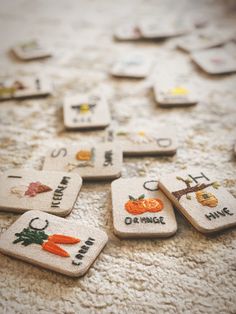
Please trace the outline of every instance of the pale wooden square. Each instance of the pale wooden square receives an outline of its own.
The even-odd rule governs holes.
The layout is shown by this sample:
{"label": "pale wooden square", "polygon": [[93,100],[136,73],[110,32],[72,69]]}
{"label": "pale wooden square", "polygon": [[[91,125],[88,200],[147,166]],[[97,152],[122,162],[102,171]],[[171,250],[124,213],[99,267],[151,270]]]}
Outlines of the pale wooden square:
{"label": "pale wooden square", "polygon": [[111,70],[111,74],[116,77],[126,78],[130,78],[141,79],[146,77],[149,73],[151,69],[151,64],[150,60],[149,60],[143,56],[135,53],[135,54],[130,53],[124,57],[121,57],[113,66]]}
{"label": "pale wooden square", "polygon": [[61,147],[50,150],[46,156],[43,167],[44,170],[65,171],[77,173],[84,179],[93,179],[97,180],[102,179],[107,179],[118,178],[121,174],[122,163],[123,159],[122,152],[121,148],[117,145],[109,143],[102,143],[97,145],[85,144],[80,144],[68,147]]}
{"label": "pale wooden square", "polygon": [[[236,200],[226,189],[219,185],[207,171],[199,169],[191,169],[177,173],[170,174],[161,178],[159,184],[160,188],[189,221],[196,229],[203,233],[210,233],[234,226],[236,225]],[[188,179],[192,181],[188,183],[183,181]],[[191,175],[195,180],[190,177]]]}
{"label": "pale wooden square", "polygon": [[103,128],[107,127],[110,123],[111,118],[110,117],[110,113],[109,108],[107,102],[104,97],[97,95],[91,95],[81,94],[79,95],[66,97],[64,101],[64,124],[66,128],[71,129],[86,129],[99,128]]}
{"label": "pale wooden square", "polygon": [[[78,277],[84,275],[98,256],[107,242],[108,240],[106,233],[96,228],[89,226],[83,225],[39,211],[31,211],[24,214],[0,236],[0,251],[5,254],[22,260],[35,265],[64,274],[73,277]],[[18,237],[15,233],[21,233],[24,228],[29,228],[32,233],[43,232],[48,236],[57,235],[62,235],[77,238],[81,241],[73,244],[56,244],[70,255],[66,257],[57,255],[43,249],[40,244],[32,243],[26,246],[21,243],[13,243]],[[46,238],[43,242],[43,246],[48,240]],[[38,228],[38,230],[32,228]]]}
{"label": "pale wooden square", "polygon": [[23,43],[17,45],[12,48],[12,52],[20,59],[24,61],[29,61],[38,59],[42,59],[50,57],[51,55],[50,51],[44,47],[38,42],[34,40],[32,41],[31,41]]}
{"label": "pale wooden square", "polygon": [[[41,210],[55,215],[64,216],[68,215],[72,210],[77,198],[82,185],[82,178],[77,174],[68,174],[67,172],[43,171],[24,169],[19,170],[17,169],[13,169],[5,172],[0,178],[0,210],[5,211],[20,213],[30,210]],[[30,183],[39,182],[52,190],[37,193],[33,196],[30,195]],[[28,191],[26,195],[26,191]]]}
{"label": "pale wooden square", "polygon": [[152,132],[151,131],[147,132],[139,129],[133,130],[129,129],[121,130],[108,130],[107,135],[105,141],[116,143],[120,146],[123,152],[124,156],[134,156],[157,155],[174,155],[177,150],[177,142],[176,135],[174,129],[170,127],[166,128],[162,127],[163,128],[158,128]]}
{"label": "pale wooden square", "polygon": [[162,39],[170,37],[178,36],[189,33],[191,31],[191,27],[188,25],[184,25],[181,20],[176,20],[178,21],[158,21],[160,22],[152,21],[144,21],[140,23],[139,28],[140,26],[140,31],[143,37],[147,39]]}
{"label": "pale wooden square", "polygon": [[230,40],[230,35],[224,32],[216,32],[216,30],[204,30],[184,37],[180,39],[177,45],[180,48],[185,51],[190,52],[206,49],[214,47],[221,45]]}
{"label": "pale wooden square", "polygon": [[[177,229],[177,225],[173,208],[171,203],[161,190],[158,189],[158,181],[145,178],[132,178],[130,179],[119,179],[112,182],[112,204],[113,220],[114,232],[117,236],[126,238],[139,237],[143,238],[146,237],[167,237],[173,235]],[[132,209],[132,207],[135,203],[129,200],[129,196],[129,195],[136,199],[144,194],[145,195],[144,200],[149,199],[155,199],[159,205],[161,200],[161,207],[165,206],[158,212],[158,205],[155,210],[157,211],[150,212],[146,211],[139,214]],[[128,201],[129,201],[130,208],[127,212],[126,205]]]}
{"label": "pale wooden square", "polygon": [[[42,77],[23,77],[21,78],[11,78],[3,80],[0,83],[0,101],[15,99],[23,99],[41,97],[45,97],[51,94],[52,93],[52,89],[51,85],[47,79]],[[24,88],[19,88],[19,86],[21,86]]]}
{"label": "pale wooden square", "polygon": [[162,77],[157,80],[154,86],[154,92],[156,101],[159,105],[164,107],[181,106],[190,106],[195,105],[198,101],[197,91],[195,90],[193,82],[190,80],[182,79],[180,74],[175,76],[165,74],[167,75],[162,75]]}
{"label": "pale wooden square", "polygon": [[202,69],[206,72],[210,74],[224,74],[234,72],[236,72],[236,57],[224,48],[214,48],[206,50],[194,52],[191,55],[192,60]]}

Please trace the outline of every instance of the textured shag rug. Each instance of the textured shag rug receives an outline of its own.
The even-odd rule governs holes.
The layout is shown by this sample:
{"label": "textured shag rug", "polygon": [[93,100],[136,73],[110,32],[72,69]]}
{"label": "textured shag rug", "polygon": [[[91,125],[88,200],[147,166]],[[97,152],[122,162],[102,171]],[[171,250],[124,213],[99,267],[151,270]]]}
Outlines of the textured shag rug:
{"label": "textured shag rug", "polygon": [[[221,28],[233,29],[236,16],[235,1],[134,0],[130,1],[121,0],[117,2],[108,0],[88,1],[0,0],[1,31],[1,53],[0,57],[1,75],[16,74],[22,76],[41,73],[48,76],[54,84],[54,95],[46,99],[2,102],[0,106],[0,171],[21,167],[41,169],[44,156],[49,147],[85,141],[96,142],[102,141],[105,132],[66,132],[63,127],[62,112],[63,97],[68,93],[84,92],[99,88],[108,97],[114,123],[123,126],[130,124],[149,129],[157,125],[173,125],[177,129],[179,148],[176,157],[148,158],[125,158],[121,177],[147,176],[154,178],[190,166],[197,166],[215,173],[216,178],[236,197],[236,161],[232,151],[233,144],[236,139],[235,129],[236,113],[236,74],[213,77],[205,74],[190,62],[189,55],[175,49],[176,39],[160,42],[118,43],[112,40],[113,28],[123,23],[151,17],[157,19],[171,13],[182,18],[198,21],[202,19]],[[166,240],[120,240],[113,234],[111,208],[110,182],[100,183],[84,183],[74,209],[67,219],[85,223],[103,229],[109,235],[109,242],[90,270],[83,278],[72,279],[5,256],[0,255],[0,312],[8,314],[19,313],[55,313],[60,314],[89,313],[236,313],[236,277],[235,230],[229,230],[216,235],[207,237],[199,233],[181,216],[176,212],[178,230],[176,235]],[[167,64],[169,59],[176,63],[183,62],[185,73],[194,79],[202,101],[196,107],[177,109],[162,109],[156,105],[151,88],[159,68]],[[155,66],[147,80],[136,81],[113,79],[107,74],[114,59],[130,51],[141,51],[154,60]],[[17,42],[36,37],[53,48],[54,57],[44,61],[21,63],[5,52]],[[2,232],[17,219],[18,215],[0,212],[0,228]]]}

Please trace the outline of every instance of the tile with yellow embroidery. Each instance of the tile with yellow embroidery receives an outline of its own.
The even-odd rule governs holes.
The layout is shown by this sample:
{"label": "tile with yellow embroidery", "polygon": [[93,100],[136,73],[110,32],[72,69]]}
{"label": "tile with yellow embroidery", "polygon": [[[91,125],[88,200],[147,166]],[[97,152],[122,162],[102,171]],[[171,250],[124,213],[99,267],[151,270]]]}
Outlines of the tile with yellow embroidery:
{"label": "tile with yellow embroidery", "polygon": [[43,46],[43,45],[36,40],[31,40],[29,41],[17,44],[16,46],[12,47],[12,51],[16,57],[23,61],[29,61],[38,59],[42,59],[50,57],[52,55],[48,48]]}
{"label": "tile with yellow embroidery", "polygon": [[123,157],[121,148],[117,145],[110,143],[103,143],[94,145],[90,144],[81,144],[70,146],[63,146],[56,148],[50,149],[45,158],[43,166],[43,170],[62,171],[66,171],[70,173],[77,173],[83,178],[89,180],[93,179],[98,180],[117,178],[121,175],[121,172]]}
{"label": "tile with yellow embroidery", "polygon": [[197,91],[192,82],[184,76],[178,75],[174,76],[174,75],[170,73],[166,73],[166,74],[159,78],[156,82],[154,86],[154,92],[156,101],[158,105],[163,107],[180,106],[188,106],[195,105],[199,100],[197,95]]}
{"label": "tile with yellow embroidery", "polygon": [[82,94],[78,95],[72,96],[67,96],[64,101],[64,124],[67,129],[84,129],[103,128],[107,127],[110,123],[110,113],[109,109],[108,104],[105,98],[99,95],[93,95]]}
{"label": "tile with yellow embroidery", "polygon": [[52,93],[52,87],[50,83],[46,78],[42,77],[28,76],[23,77],[7,77],[0,80],[0,101],[8,100],[21,99],[33,98],[40,97],[46,97]]}
{"label": "tile with yellow embroidery", "polygon": [[175,173],[169,174],[160,178],[159,185],[160,188],[173,203],[182,213],[191,224],[199,231],[207,234],[231,227],[236,226],[236,199],[223,187],[221,183],[215,180],[214,176],[203,169],[197,169],[189,169]]}
{"label": "tile with yellow embroidery", "polygon": [[73,221],[64,219],[41,211],[34,210],[26,213],[21,216],[0,236],[0,252],[32,264],[38,266],[72,277],[79,277],[85,274],[98,256],[107,242],[108,238],[105,232],[93,227],[79,224]]}
{"label": "tile with yellow embroidery", "polygon": [[118,236],[123,238],[168,237],[174,234],[177,229],[177,225],[173,208],[171,203],[162,191],[159,189],[157,180],[145,178],[132,178],[128,179],[119,179],[112,182],[112,206],[114,233]]}
{"label": "tile with yellow embroidery", "polygon": [[177,145],[177,140],[176,133],[175,129],[171,127],[159,127],[152,131],[143,129],[143,128],[135,126],[135,127],[112,129],[107,130],[106,136],[104,137],[104,141],[115,143],[119,144],[123,152],[124,156],[129,156],[162,155],[167,156],[176,154],[178,143]]}
{"label": "tile with yellow embroidery", "polygon": [[0,176],[0,210],[5,211],[20,213],[31,210],[39,210],[51,213],[55,215],[64,216],[68,215],[72,210],[77,198],[82,185],[82,178],[77,174],[69,174],[66,172],[44,171],[40,171],[29,169],[13,169],[7,171]]}

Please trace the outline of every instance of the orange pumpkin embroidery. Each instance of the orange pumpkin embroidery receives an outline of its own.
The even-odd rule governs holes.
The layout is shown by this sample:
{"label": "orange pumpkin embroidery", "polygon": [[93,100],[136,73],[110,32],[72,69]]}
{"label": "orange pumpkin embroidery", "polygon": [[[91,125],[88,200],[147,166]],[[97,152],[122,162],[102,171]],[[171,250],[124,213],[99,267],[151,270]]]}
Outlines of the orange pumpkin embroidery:
{"label": "orange pumpkin embroidery", "polygon": [[77,160],[83,161],[87,161],[91,160],[92,156],[91,151],[87,150],[79,150],[81,151],[77,152],[76,157]]}
{"label": "orange pumpkin embroidery", "polygon": [[157,212],[161,211],[164,207],[164,206],[163,202],[159,199],[149,198],[145,199],[145,195],[143,194],[136,199],[133,196],[129,195],[129,202],[128,200],[125,204],[125,208],[130,214],[137,215],[142,214],[146,212]]}

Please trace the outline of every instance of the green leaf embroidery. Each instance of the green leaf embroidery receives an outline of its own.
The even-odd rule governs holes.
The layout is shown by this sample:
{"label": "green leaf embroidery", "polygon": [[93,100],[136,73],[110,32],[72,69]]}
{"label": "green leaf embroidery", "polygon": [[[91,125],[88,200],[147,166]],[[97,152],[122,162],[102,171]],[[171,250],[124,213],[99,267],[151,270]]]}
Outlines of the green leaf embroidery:
{"label": "green leaf embroidery", "polygon": [[186,197],[188,200],[191,200],[191,196],[187,194]]}
{"label": "green leaf embroidery", "polygon": [[131,201],[135,201],[136,200],[133,196],[129,195],[129,198]]}
{"label": "green leaf embroidery", "polygon": [[43,241],[48,239],[48,235],[43,231],[32,230],[29,228],[24,228],[22,232],[18,233],[17,233],[14,235],[18,238],[12,242],[15,244],[21,242],[22,245],[27,246],[33,243],[36,244],[40,244],[40,246],[43,242]]}
{"label": "green leaf embroidery", "polygon": [[138,199],[140,200],[145,198],[145,194],[142,194],[141,197],[140,195]]}

